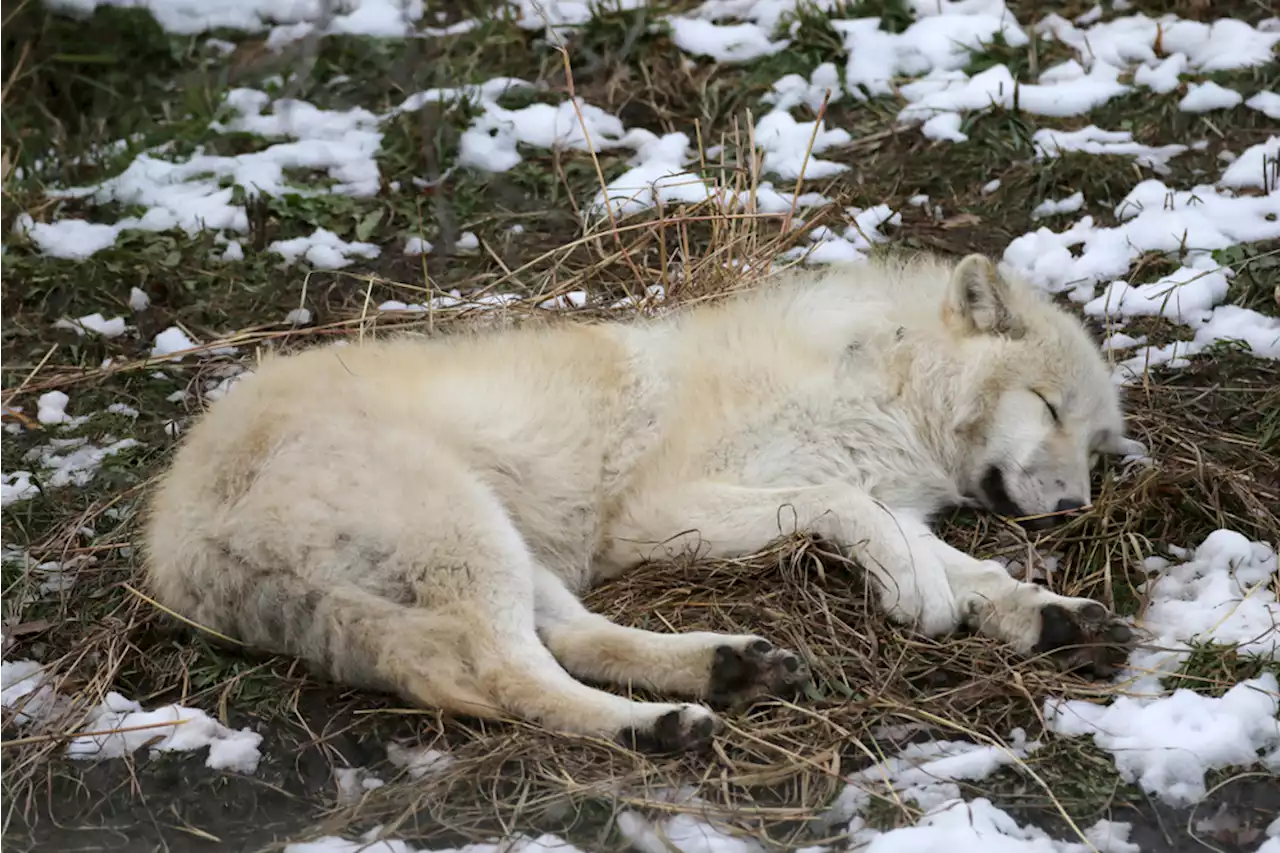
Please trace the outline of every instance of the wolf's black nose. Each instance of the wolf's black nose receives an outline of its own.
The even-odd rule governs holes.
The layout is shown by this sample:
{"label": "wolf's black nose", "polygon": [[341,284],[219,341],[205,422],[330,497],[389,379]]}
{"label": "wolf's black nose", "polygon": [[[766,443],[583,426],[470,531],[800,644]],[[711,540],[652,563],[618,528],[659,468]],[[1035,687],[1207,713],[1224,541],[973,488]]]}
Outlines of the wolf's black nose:
{"label": "wolf's black nose", "polygon": [[1074,499],[1067,499],[1065,498],[1058,501],[1055,511],[1059,513],[1073,512],[1084,507],[1085,504],[1081,501]]}

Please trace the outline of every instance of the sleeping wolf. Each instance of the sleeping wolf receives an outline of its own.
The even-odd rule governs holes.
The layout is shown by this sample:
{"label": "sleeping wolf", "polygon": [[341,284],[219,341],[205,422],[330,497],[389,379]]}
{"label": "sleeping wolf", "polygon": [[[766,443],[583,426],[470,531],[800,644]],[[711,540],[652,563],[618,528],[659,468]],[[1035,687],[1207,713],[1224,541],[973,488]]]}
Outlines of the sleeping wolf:
{"label": "sleeping wolf", "polygon": [[1142,448],[1125,437],[1119,398],[1097,349],[1077,320],[979,255],[950,264],[931,258],[861,264],[786,276],[717,303],[625,323],[574,323],[426,340],[405,338],[270,358],[191,428],[150,505],[145,542],[149,579],[159,600],[187,618],[264,650],[296,656],[343,683],[396,692],[417,704],[466,715],[524,718],[554,729],[611,737],[641,749],[671,751],[705,745],[717,724],[704,705],[639,702],[587,686],[578,678],[646,689],[715,705],[796,689],[809,677],[804,661],[760,637],[703,633],[665,634],[623,627],[585,609],[577,595],[593,584],[688,547],[715,558],[752,553],[798,528],[836,545],[868,570],[887,614],[932,636],[967,626],[1029,654],[1055,652],[1082,661],[1129,642],[1129,631],[1098,602],[1060,596],[945,545],[926,524],[944,506],[979,505],[1037,527],[1089,504],[1092,457]]}

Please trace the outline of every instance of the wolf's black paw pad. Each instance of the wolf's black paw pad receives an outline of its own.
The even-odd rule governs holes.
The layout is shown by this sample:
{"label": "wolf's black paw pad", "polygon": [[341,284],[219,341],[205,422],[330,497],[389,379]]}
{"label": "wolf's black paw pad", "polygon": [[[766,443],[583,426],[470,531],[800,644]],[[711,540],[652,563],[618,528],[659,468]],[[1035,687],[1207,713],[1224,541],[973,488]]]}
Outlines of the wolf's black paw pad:
{"label": "wolf's black paw pad", "polygon": [[637,752],[652,754],[670,754],[702,750],[709,746],[716,730],[718,721],[712,713],[699,706],[687,705],[661,715],[649,726],[625,728],[619,732],[616,738],[621,745]]}
{"label": "wolf's black paw pad", "polygon": [[755,639],[741,647],[727,644],[716,647],[709,680],[708,698],[711,703],[719,705],[736,705],[747,703],[766,695],[790,697],[794,695],[809,681],[809,669],[803,660],[793,652],[777,648],[764,639]]}
{"label": "wolf's black paw pad", "polygon": [[1040,635],[1034,651],[1047,654],[1065,670],[1087,672],[1100,679],[1111,678],[1126,659],[1137,638],[1129,625],[1098,602],[1085,600],[1073,607],[1057,603],[1047,604],[1040,609],[1041,621]]}

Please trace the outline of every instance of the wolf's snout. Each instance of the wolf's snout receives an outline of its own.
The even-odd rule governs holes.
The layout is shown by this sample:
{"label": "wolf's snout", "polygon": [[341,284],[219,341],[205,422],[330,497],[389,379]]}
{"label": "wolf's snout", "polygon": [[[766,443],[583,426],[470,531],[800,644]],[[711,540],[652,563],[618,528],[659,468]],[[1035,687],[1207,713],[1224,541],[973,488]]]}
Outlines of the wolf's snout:
{"label": "wolf's snout", "polygon": [[1080,510],[1086,506],[1085,502],[1072,498],[1063,498],[1058,501],[1052,514],[1025,519],[1020,522],[1026,529],[1038,531],[1050,529],[1069,520]]}

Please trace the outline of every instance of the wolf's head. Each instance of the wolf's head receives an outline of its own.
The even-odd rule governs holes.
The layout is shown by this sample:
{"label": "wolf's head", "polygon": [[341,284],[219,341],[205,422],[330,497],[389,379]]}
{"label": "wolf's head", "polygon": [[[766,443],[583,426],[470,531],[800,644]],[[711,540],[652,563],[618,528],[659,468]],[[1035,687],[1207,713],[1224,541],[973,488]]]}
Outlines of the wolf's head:
{"label": "wolf's head", "polygon": [[1125,438],[1119,395],[1097,346],[1076,318],[1053,303],[1032,286],[1000,271],[986,258],[971,254],[954,269],[943,310],[945,322],[957,339],[965,373],[960,384],[973,390],[963,420],[965,451],[960,486],[981,505],[1001,514],[1022,519],[1025,527],[1046,528],[1091,502],[1090,470],[1099,453],[1142,453],[1142,444]]}

